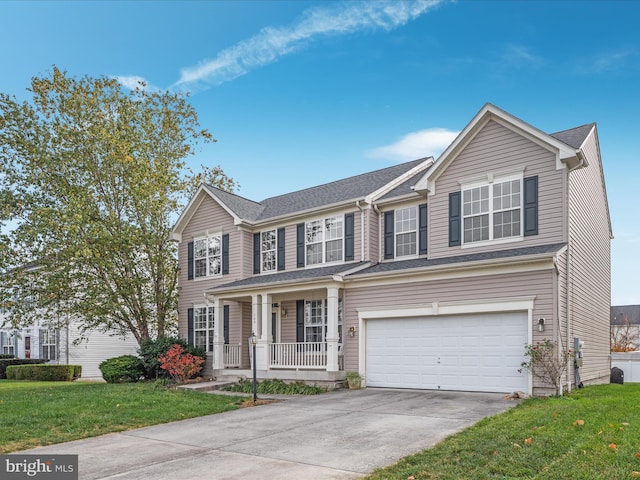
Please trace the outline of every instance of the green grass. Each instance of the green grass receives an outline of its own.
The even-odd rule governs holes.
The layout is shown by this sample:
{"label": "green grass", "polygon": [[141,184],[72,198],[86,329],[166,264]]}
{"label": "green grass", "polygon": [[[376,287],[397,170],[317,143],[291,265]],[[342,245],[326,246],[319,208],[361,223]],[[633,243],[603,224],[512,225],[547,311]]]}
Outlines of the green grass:
{"label": "green grass", "polygon": [[80,382],[36,382],[0,380],[0,453],[6,453],[109,433],[237,409],[244,399],[239,397],[216,395],[183,390],[172,390],[156,387],[153,383],[115,384]]}
{"label": "green grass", "polygon": [[640,384],[613,384],[588,387],[561,398],[530,399],[502,414],[485,419],[474,426],[448,438],[434,447],[404,459],[395,465],[377,470],[366,479],[371,480],[394,479],[435,479],[439,480],[482,479],[521,479],[614,480],[640,477],[640,410]]}

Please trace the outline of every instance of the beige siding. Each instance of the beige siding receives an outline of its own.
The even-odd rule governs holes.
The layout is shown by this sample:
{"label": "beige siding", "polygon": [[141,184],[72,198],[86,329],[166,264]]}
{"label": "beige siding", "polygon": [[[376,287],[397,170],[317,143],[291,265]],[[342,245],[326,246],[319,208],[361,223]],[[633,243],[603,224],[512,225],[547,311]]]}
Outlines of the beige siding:
{"label": "beige siding", "polygon": [[365,209],[365,214],[366,236],[367,234],[366,242],[365,261],[369,261],[377,263],[381,260],[380,251],[380,246],[381,238],[383,238],[382,233],[380,230],[380,216],[371,208],[366,210]]}
{"label": "beige siding", "polygon": [[[548,335],[553,335],[557,323],[554,310],[553,287],[555,273],[552,269],[542,271],[480,277],[410,283],[359,288],[350,286],[346,291],[344,300],[345,332],[351,326],[358,326],[358,308],[390,307],[464,300],[466,301],[535,295],[533,319],[543,317],[549,320],[545,333],[533,332],[533,342],[541,340]],[[345,351],[345,370],[358,370],[358,336],[351,338],[346,336]]]}
{"label": "beige siding", "polygon": [[582,382],[608,382],[610,371],[609,323],[610,319],[610,236],[608,214],[596,136],[592,133],[583,148],[589,162],[589,166],[569,173],[569,194],[570,198],[569,219],[569,314],[574,336],[580,337],[585,341],[584,358],[584,365],[580,372]]}
{"label": "beige siding", "polygon": [[[555,155],[537,144],[497,123],[490,121],[453,161],[436,182],[435,194],[429,197],[429,258],[438,258],[461,254],[478,253],[498,249],[525,247],[566,241],[566,215],[561,213],[566,202],[566,171],[556,169]],[[450,192],[460,191],[460,180],[493,172],[508,170],[517,167],[525,168],[525,176],[538,176],[539,200],[539,235],[525,237],[523,241],[504,244],[497,246],[480,246],[464,249],[448,246],[448,197]]]}

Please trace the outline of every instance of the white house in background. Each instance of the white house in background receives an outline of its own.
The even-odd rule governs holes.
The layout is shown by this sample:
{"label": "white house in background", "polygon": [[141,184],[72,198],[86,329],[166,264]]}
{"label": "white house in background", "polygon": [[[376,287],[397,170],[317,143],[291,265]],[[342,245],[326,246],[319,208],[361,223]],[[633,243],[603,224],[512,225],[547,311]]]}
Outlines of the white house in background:
{"label": "white house in background", "polygon": [[[102,375],[98,367],[100,363],[106,359],[122,355],[136,355],[139,347],[137,342],[133,336],[129,336],[125,339],[96,331],[84,332],[84,338],[76,344],[73,342],[83,337],[79,322],[70,321],[64,328],[52,329],[36,320],[30,326],[15,330],[8,328],[0,328],[0,354],[11,354],[18,358],[42,359],[48,363],[82,365],[82,379],[101,379]],[[0,326],[4,319],[0,314]]]}

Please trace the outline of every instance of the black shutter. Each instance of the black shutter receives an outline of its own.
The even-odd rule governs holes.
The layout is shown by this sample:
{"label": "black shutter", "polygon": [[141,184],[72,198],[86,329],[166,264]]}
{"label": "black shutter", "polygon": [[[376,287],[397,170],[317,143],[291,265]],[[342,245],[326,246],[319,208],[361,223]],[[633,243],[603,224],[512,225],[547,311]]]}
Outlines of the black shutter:
{"label": "black shutter", "polygon": [[427,254],[427,210],[427,204],[420,204],[419,207],[419,254],[422,255]]}
{"label": "black shutter", "polygon": [[285,264],[285,227],[277,229],[277,270],[280,271],[285,270],[286,265]]}
{"label": "black shutter", "polygon": [[305,266],[305,223],[301,223],[297,225],[297,244],[296,242],[297,250],[297,269]]}
{"label": "black shutter", "polygon": [[304,342],[304,318],[305,304],[304,300],[297,300],[296,305],[296,342]]}
{"label": "black shutter", "polygon": [[187,311],[187,340],[188,344],[193,346],[194,344],[194,309],[192,308],[188,308]]}
{"label": "black shutter", "polygon": [[229,344],[229,305],[224,305],[223,310],[223,330],[224,342],[225,344]]}
{"label": "black shutter", "polygon": [[345,232],[344,237],[345,261],[349,261],[354,260],[354,213],[345,214],[344,219]]}
{"label": "black shutter", "polygon": [[462,225],[461,220],[461,192],[451,192],[449,195],[449,246],[457,246],[461,245],[461,229]]}
{"label": "black shutter", "polygon": [[253,273],[258,275],[261,271],[261,233],[255,233],[253,237]]}
{"label": "black shutter", "polygon": [[229,234],[223,234],[222,237],[222,275],[229,274]]}
{"label": "black shutter", "polygon": [[188,266],[187,270],[188,274],[188,280],[193,280],[194,276],[194,242],[189,242],[187,246]]}
{"label": "black shutter", "polygon": [[537,235],[538,233],[538,176],[533,176],[524,178],[524,236]]}
{"label": "black shutter", "polygon": [[384,213],[384,258],[387,259],[394,258],[394,211],[390,211]]}

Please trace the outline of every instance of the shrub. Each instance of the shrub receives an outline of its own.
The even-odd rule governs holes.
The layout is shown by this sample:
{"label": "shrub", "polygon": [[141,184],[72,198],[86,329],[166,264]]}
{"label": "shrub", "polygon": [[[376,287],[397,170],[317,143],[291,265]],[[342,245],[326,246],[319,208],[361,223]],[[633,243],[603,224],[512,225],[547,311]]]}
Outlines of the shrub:
{"label": "shrub", "polygon": [[141,361],[138,357],[131,355],[125,355],[104,360],[99,366],[101,372],[104,380],[108,383],[124,383],[137,382],[144,374],[144,369]]}
{"label": "shrub", "polygon": [[159,356],[160,368],[167,371],[176,381],[181,382],[194,377],[200,372],[205,361],[203,358],[187,353],[181,345],[175,344],[165,353]]}
{"label": "shrub", "polygon": [[[527,370],[531,371],[533,376],[543,381],[548,386],[552,386],[557,395],[560,394],[563,377],[566,371],[569,360],[574,359],[574,354],[570,349],[566,351],[562,347],[558,347],[557,343],[553,342],[546,338],[543,342],[538,342],[534,345],[529,344],[525,345],[525,355],[528,359],[521,363],[521,367],[519,371]],[[563,349],[559,352],[559,348]]]}
{"label": "shrub", "polygon": [[0,354],[0,359],[13,359],[15,356],[12,354]]}
{"label": "shrub", "polygon": [[187,341],[178,337],[160,337],[155,340],[148,339],[143,341],[138,352],[141,358],[144,369],[144,377],[151,380],[161,378],[169,378],[170,374],[167,371],[160,368],[160,364],[159,357],[167,352],[173,346],[177,344],[184,348],[185,352],[201,358],[206,361],[206,353],[204,349],[189,345]]}
{"label": "shrub", "polygon": [[0,379],[5,379],[7,378],[6,374],[6,370],[8,366],[17,365],[25,365],[42,364],[45,362],[40,359],[21,359],[12,358],[8,359],[0,359]]}
{"label": "shrub", "polygon": [[[266,394],[306,395],[312,395],[325,393],[328,389],[315,385],[309,385],[299,381],[290,383],[287,383],[282,380],[276,379],[270,380],[263,380],[257,383],[257,393]],[[253,393],[253,381],[248,379],[240,379],[237,384],[227,387],[223,390],[234,392]]]}
{"label": "shrub", "polygon": [[81,366],[77,365],[40,364],[24,364],[22,365],[16,365],[8,366],[6,371],[7,379],[14,380],[49,381],[71,381],[78,378],[81,374]]}

